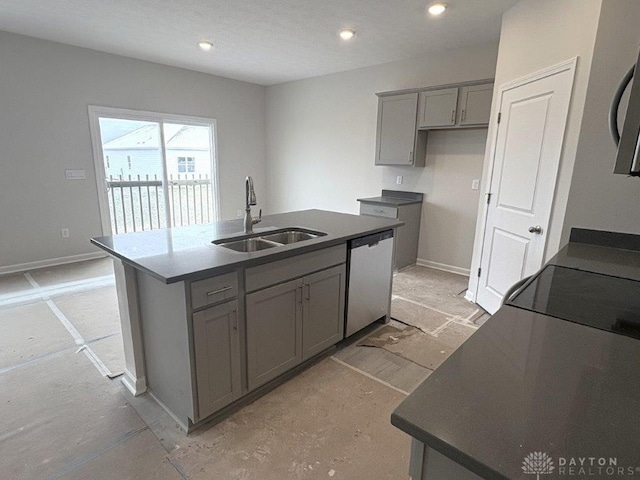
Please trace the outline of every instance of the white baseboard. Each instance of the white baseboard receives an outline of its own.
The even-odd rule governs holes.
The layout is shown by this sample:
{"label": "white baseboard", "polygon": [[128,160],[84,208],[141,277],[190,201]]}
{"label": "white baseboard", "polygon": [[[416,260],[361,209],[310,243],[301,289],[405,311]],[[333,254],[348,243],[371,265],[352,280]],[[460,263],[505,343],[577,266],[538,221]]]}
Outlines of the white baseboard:
{"label": "white baseboard", "polygon": [[41,268],[89,260],[105,257],[107,256],[107,252],[100,251],[69,256],[37,261],[5,266],[0,267],[0,275],[21,272]]}
{"label": "white baseboard", "polygon": [[470,269],[439,263],[418,258],[416,263],[420,266],[428,267],[456,274],[463,275],[468,277],[470,274]]}
{"label": "white baseboard", "polygon": [[121,380],[125,386],[134,396],[138,396],[147,391],[146,381],[146,377],[136,378],[125,366]]}

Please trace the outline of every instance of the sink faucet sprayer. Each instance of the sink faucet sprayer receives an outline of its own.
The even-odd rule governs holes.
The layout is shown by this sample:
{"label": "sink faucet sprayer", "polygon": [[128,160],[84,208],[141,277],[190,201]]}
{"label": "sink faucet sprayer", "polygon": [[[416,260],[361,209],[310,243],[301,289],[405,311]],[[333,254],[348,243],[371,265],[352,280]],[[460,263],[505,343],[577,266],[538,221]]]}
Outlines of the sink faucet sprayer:
{"label": "sink faucet sprayer", "polygon": [[246,203],[245,207],[244,224],[244,233],[253,233],[253,225],[261,221],[262,209],[259,210],[259,215],[257,219],[253,219],[251,215],[251,206],[255,206],[257,202],[252,179],[251,176],[247,176],[245,180],[245,195]]}

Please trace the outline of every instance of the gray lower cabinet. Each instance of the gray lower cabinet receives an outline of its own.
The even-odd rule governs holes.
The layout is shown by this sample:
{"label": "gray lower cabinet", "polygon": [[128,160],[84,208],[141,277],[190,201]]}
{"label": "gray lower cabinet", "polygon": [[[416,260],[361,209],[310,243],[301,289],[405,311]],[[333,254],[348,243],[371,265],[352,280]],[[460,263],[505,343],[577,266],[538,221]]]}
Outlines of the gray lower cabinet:
{"label": "gray lower cabinet", "polygon": [[344,335],[344,309],[346,270],[344,264],[305,277],[303,285],[302,340],[302,359],[305,360],[317,354],[341,340]]}
{"label": "gray lower cabinet", "polygon": [[441,480],[445,479],[466,480],[482,480],[482,478],[461,465],[455,462],[448,457],[429,447],[412,437],[409,471],[409,477],[413,480]]}
{"label": "gray lower cabinet", "polygon": [[241,397],[241,379],[240,340],[237,301],[235,300],[197,312],[193,314],[193,329],[198,406],[198,418],[205,418],[235,400]]}
{"label": "gray lower cabinet", "polygon": [[344,293],[346,269],[344,264],[251,293],[246,296],[247,351],[248,385],[249,390],[255,389],[309,358],[340,341],[344,333]]}
{"label": "gray lower cabinet", "polygon": [[283,373],[301,362],[301,341],[302,327],[301,323],[302,279],[297,279],[246,295],[247,364],[248,389],[252,390]]}
{"label": "gray lower cabinet", "polygon": [[185,430],[216,413],[252,390],[268,382],[343,339],[344,314],[346,243],[200,280],[166,284],[142,272],[136,278],[148,390]]}
{"label": "gray lower cabinet", "polygon": [[403,221],[404,225],[396,229],[394,248],[394,269],[400,270],[409,266],[416,264],[417,260],[421,217],[422,203],[394,206],[390,206],[380,205],[376,203],[367,203],[366,200],[360,199],[360,215],[376,216],[390,218],[397,218]]}

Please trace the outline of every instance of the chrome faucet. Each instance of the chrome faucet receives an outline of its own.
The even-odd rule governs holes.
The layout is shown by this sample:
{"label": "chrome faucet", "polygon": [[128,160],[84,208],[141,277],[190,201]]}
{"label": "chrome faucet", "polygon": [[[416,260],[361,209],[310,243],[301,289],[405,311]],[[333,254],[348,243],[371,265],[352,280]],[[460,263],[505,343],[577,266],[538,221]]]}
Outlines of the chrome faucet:
{"label": "chrome faucet", "polygon": [[255,206],[257,202],[252,179],[251,176],[247,176],[245,180],[245,197],[246,203],[245,207],[244,224],[244,233],[253,233],[253,225],[261,221],[262,209],[259,210],[259,215],[257,219],[253,219],[251,215],[251,206]]}

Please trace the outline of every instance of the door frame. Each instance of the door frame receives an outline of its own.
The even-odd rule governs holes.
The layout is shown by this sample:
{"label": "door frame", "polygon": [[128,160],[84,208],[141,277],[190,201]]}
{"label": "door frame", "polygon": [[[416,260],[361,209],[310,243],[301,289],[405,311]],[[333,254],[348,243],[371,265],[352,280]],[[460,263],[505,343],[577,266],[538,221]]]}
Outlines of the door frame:
{"label": "door frame", "polygon": [[[119,118],[130,120],[156,122],[160,124],[160,138],[162,143],[163,159],[163,168],[165,196],[168,200],[167,190],[166,153],[164,143],[164,130],[161,124],[174,122],[187,125],[204,126],[211,126],[210,143],[212,151],[211,159],[212,185],[212,197],[214,217],[214,221],[221,220],[218,158],[217,125],[216,119],[176,114],[170,114],[138,110],[90,105],[88,105],[88,110],[91,140],[93,152],[98,201],[101,220],[102,235],[112,235],[110,213],[105,186],[106,180],[104,157],[100,132],[99,118]],[[167,207],[167,226],[169,226],[169,211]]]}
{"label": "door frame", "polygon": [[[474,287],[468,289],[465,298],[476,304],[480,281],[480,277],[477,273],[485,253],[485,241],[488,213],[487,195],[491,194],[495,179],[493,177],[497,143],[500,125],[497,121],[505,92],[565,71],[569,71],[571,87],[568,112],[564,130],[561,137],[561,156],[558,163],[558,171],[563,160],[565,147],[565,137],[569,121],[575,81],[575,76],[578,57],[576,56],[562,62],[535,72],[501,84],[496,89],[491,116],[494,127],[491,133],[491,144],[486,158],[490,159],[487,170],[487,177],[490,182],[486,182],[481,197],[481,212],[478,217],[480,224],[476,232],[472,262],[472,266],[476,267],[470,273],[470,280],[469,287]],[[557,198],[556,198],[559,174],[556,172],[554,191],[551,207],[550,218],[552,217]],[[544,236],[544,251],[546,252],[549,239],[549,235]]]}

